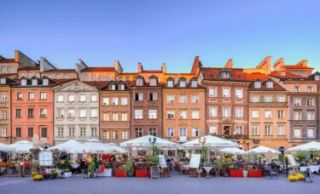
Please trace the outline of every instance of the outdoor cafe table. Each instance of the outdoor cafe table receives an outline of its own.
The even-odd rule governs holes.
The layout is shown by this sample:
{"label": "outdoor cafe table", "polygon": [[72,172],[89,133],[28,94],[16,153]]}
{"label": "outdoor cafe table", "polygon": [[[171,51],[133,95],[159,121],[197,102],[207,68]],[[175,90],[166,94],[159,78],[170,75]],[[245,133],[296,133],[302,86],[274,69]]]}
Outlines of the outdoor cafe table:
{"label": "outdoor cafe table", "polygon": [[304,166],[300,167],[300,171],[303,172],[307,171],[307,168],[310,168],[310,170],[312,173],[317,172],[319,172],[320,166],[320,165],[311,165],[307,166]]}

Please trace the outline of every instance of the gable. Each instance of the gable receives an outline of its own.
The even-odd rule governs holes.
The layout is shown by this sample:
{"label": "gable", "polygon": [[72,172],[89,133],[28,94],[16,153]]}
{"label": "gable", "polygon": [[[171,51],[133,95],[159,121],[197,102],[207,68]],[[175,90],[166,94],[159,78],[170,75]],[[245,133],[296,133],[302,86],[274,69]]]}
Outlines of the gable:
{"label": "gable", "polygon": [[55,90],[57,92],[97,92],[98,90],[94,87],[84,83],[78,80],[74,80],[74,81],[69,82],[57,87]]}

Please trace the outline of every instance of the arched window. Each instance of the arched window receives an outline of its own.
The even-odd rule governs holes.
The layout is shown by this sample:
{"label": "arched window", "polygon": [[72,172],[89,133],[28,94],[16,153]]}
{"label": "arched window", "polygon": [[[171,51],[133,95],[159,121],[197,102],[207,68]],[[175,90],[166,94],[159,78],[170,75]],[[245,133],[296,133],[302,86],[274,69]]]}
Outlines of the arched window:
{"label": "arched window", "polygon": [[171,78],[170,77],[167,81],[167,87],[171,88],[174,87],[174,80]]}
{"label": "arched window", "polygon": [[182,77],[179,81],[179,87],[186,87],[186,80],[183,78]]}

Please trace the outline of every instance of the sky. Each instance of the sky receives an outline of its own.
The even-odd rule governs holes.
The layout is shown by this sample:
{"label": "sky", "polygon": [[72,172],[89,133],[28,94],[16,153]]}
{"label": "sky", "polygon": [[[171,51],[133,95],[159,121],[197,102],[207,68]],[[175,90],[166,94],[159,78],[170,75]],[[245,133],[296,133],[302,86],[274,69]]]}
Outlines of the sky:
{"label": "sky", "polygon": [[89,66],[112,66],[114,60],[119,59],[126,72],[136,71],[138,62],[142,63],[145,69],[159,69],[162,63],[167,63],[167,70],[173,72],[189,72],[195,56],[199,55],[204,66],[223,66],[229,58],[233,59],[235,67],[255,67],[265,56],[272,56],[274,61],[283,56],[288,64],[294,64],[303,59],[307,59],[310,65],[320,69],[320,1],[316,0],[268,0],[264,1],[252,0],[149,0],[56,0],[52,1],[34,0],[0,0],[0,55],[11,58],[15,49],[20,50],[35,60],[45,57],[60,68],[72,68],[79,58],[83,59]]}

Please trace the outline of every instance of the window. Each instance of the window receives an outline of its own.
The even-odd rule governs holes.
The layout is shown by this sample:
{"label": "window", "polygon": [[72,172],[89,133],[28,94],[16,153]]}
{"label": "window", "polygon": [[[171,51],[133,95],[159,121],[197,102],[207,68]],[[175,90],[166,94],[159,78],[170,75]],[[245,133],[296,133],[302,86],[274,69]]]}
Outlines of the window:
{"label": "window", "polygon": [[[6,80],[7,82],[6,78],[1,78],[0,80],[0,84],[6,84]],[[3,73],[3,72],[2,71],[2,73]]]}
{"label": "window", "polygon": [[70,118],[74,118],[75,116],[75,110],[73,109],[69,109],[68,112],[68,117]]}
{"label": "window", "polygon": [[149,94],[149,100],[152,101],[156,101],[157,99],[157,92],[152,92],[150,93]]}
{"label": "window", "polygon": [[1,110],[0,113],[0,120],[6,120],[7,118],[7,111],[5,110]]}
{"label": "window", "polygon": [[121,105],[128,105],[128,98],[126,97],[122,97],[121,100]]}
{"label": "window", "polygon": [[243,89],[235,89],[235,97],[239,99],[242,99],[243,97]]}
{"label": "window", "polygon": [[23,94],[21,92],[17,92],[17,100],[23,100]]}
{"label": "window", "polygon": [[294,131],[293,136],[295,138],[301,138],[301,129],[294,129],[293,133]]}
{"label": "window", "polygon": [[315,120],[315,112],[313,111],[308,111],[307,114],[307,120]]}
{"label": "window", "polygon": [[2,94],[1,97],[0,101],[1,100],[3,102],[7,102],[8,100],[8,95],[6,94]]}
{"label": "window", "polygon": [[179,98],[179,103],[186,103],[187,101],[187,96],[185,95],[180,95]]}
{"label": "window", "polygon": [[157,129],[155,128],[149,128],[149,135],[156,136],[157,136]]}
{"label": "window", "polygon": [[174,95],[167,95],[167,103],[174,103]]}
{"label": "window", "polygon": [[85,137],[86,135],[86,127],[85,126],[81,126],[80,129],[80,135],[81,137]]}
{"label": "window", "polygon": [[46,118],[47,116],[47,109],[45,108],[40,108],[40,117],[42,118]]}
{"label": "window", "polygon": [[220,74],[220,78],[226,79],[231,77],[231,73],[228,71],[222,71]]}
{"label": "window", "polygon": [[217,97],[217,88],[215,87],[211,88],[209,88],[209,97]]}
{"label": "window", "polygon": [[59,102],[63,102],[64,100],[63,95],[58,95],[57,98],[58,103]]}
{"label": "window", "polygon": [[209,126],[209,134],[214,135],[218,134],[217,133],[217,126],[215,125],[211,126]]}
{"label": "window", "polygon": [[295,108],[296,107],[301,106],[301,98],[295,98],[293,99],[294,103]]}
{"label": "window", "polygon": [[119,139],[119,131],[112,131],[112,138],[115,139]]}
{"label": "window", "polygon": [[223,88],[222,91],[224,99],[225,98],[229,98],[230,96],[230,88]]}
{"label": "window", "polygon": [[22,79],[21,81],[21,85],[24,86],[28,85],[27,84],[27,80],[26,79]]}
{"label": "window", "polygon": [[103,121],[109,121],[110,120],[109,117],[109,113],[103,113]]}
{"label": "window", "polygon": [[37,86],[38,84],[38,79],[32,79],[32,86]]}
{"label": "window", "polygon": [[143,93],[136,92],[135,95],[135,101],[143,101]]}
{"label": "window", "polygon": [[113,113],[112,116],[112,120],[114,121],[118,121],[118,113]]}
{"label": "window", "polygon": [[313,107],[315,103],[314,102],[314,98],[307,98],[307,106],[309,107]]}
{"label": "window", "polygon": [[192,80],[191,82],[191,86],[192,88],[196,88],[198,86],[197,81],[198,80]]}
{"label": "window", "polygon": [[86,100],[86,95],[80,95],[80,102],[85,102]]}
{"label": "window", "polygon": [[320,81],[320,75],[315,75],[315,79],[316,81]]}
{"label": "window", "polygon": [[300,111],[294,111],[293,115],[294,113],[293,117],[294,115],[294,120],[302,120],[302,112]]}
{"label": "window", "polygon": [[180,111],[180,119],[187,119],[187,111]]}
{"label": "window", "polygon": [[173,79],[169,79],[167,82],[167,87],[171,88],[174,87],[174,80]]}
{"label": "window", "polygon": [[96,102],[97,100],[97,95],[91,95],[91,100],[92,102]]}
{"label": "window", "polygon": [[209,116],[212,117],[217,117],[217,107],[215,106],[210,106],[209,109]]}
{"label": "window", "polygon": [[272,118],[272,111],[268,110],[266,111],[265,112],[265,118]]}
{"label": "window", "polygon": [[268,95],[265,95],[264,98],[264,102],[272,102],[272,96]]}
{"label": "window", "polygon": [[91,109],[91,117],[93,118],[98,117],[98,110],[96,109]]}
{"label": "window", "polygon": [[116,90],[116,85],[115,84],[111,84],[109,87],[109,89],[113,91]]}
{"label": "window", "polygon": [[243,132],[243,127],[238,125],[235,127],[235,129],[234,134],[241,135]]}
{"label": "window", "polygon": [[16,109],[16,118],[21,118],[21,109]]}
{"label": "window", "polygon": [[199,128],[192,128],[192,137],[199,137]]}
{"label": "window", "polygon": [[242,107],[235,107],[235,117],[236,117],[240,118],[244,116],[243,113],[244,115],[244,108]]}
{"label": "window", "polygon": [[155,78],[151,78],[149,79],[150,83],[150,86],[157,86],[157,79]]}
{"label": "window", "polygon": [[64,135],[64,128],[61,126],[59,126],[58,129],[58,137],[63,137]]}
{"label": "window", "polygon": [[135,119],[143,119],[143,110],[139,109],[137,109],[134,111],[135,115]]}
{"label": "window", "polygon": [[180,137],[186,137],[187,135],[187,133],[186,128],[180,128],[179,132],[181,133],[179,133]]}
{"label": "window", "polygon": [[112,105],[118,105],[118,99],[119,98],[116,97],[112,98]]}
{"label": "window", "polygon": [[64,118],[64,110],[62,109],[57,109],[57,117],[60,118]]}
{"label": "window", "polygon": [[307,128],[307,137],[310,138],[314,138],[314,129],[313,128],[309,128],[308,130]]}
{"label": "window", "polygon": [[46,127],[42,127],[41,130],[41,138],[47,138],[47,128]]}
{"label": "window", "polygon": [[278,118],[280,119],[284,119],[285,115],[284,117],[284,110],[278,110]]}
{"label": "window", "polygon": [[199,96],[197,95],[192,95],[191,100],[192,103],[198,103],[199,101]]}
{"label": "window", "polygon": [[266,81],[266,87],[269,88],[273,88],[273,82],[272,81],[268,81],[267,83]]}
{"label": "window", "polygon": [[260,100],[259,101],[259,96],[255,95],[252,95],[250,99],[251,99],[251,102],[259,102]]}
{"label": "window", "polygon": [[128,114],[126,113],[121,113],[121,120],[124,121],[128,121]]}
{"label": "window", "polygon": [[279,125],[278,128],[278,136],[284,136],[285,134],[285,129],[284,125]]}
{"label": "window", "polygon": [[121,90],[121,91],[125,90],[125,85],[123,84],[119,84],[119,90]]}
{"label": "window", "polygon": [[135,133],[136,135],[134,136],[138,137],[142,137],[143,136],[143,132],[142,128],[135,128]]}
{"label": "window", "polygon": [[34,116],[34,109],[32,108],[28,108],[28,118],[33,118]]}
{"label": "window", "polygon": [[294,92],[300,92],[300,87],[298,86],[294,86]]}
{"label": "window", "polygon": [[230,117],[230,107],[227,107],[223,106],[222,109],[222,116],[225,117]]}
{"label": "window", "polygon": [[129,136],[127,131],[122,131],[122,139],[128,139]]}
{"label": "window", "polygon": [[168,138],[169,137],[173,137],[174,135],[174,128],[171,128],[171,127],[167,129]]}
{"label": "window", "polygon": [[313,87],[312,86],[308,86],[307,88],[307,92],[313,92]]}
{"label": "window", "polygon": [[175,115],[175,112],[173,111],[167,111],[167,118],[170,119],[174,119]]}
{"label": "window", "polygon": [[184,79],[180,79],[179,82],[179,87],[186,87],[186,80]]}
{"label": "window", "polygon": [[139,86],[143,86],[143,79],[142,78],[138,78],[137,80],[136,78],[136,85]]}
{"label": "window", "polygon": [[16,130],[16,137],[21,137],[22,136],[21,132],[21,128],[19,127],[17,127]]}
{"label": "window", "polygon": [[261,88],[261,82],[260,81],[256,81],[255,83],[254,81],[254,88]]}
{"label": "window", "polygon": [[35,97],[34,92],[29,92],[28,95],[28,99],[30,100],[34,100]]}
{"label": "window", "polygon": [[258,130],[258,126],[254,125],[253,125],[251,129],[252,134],[253,136],[257,136],[259,134]]}
{"label": "window", "polygon": [[71,137],[75,137],[75,128],[72,126],[70,126],[69,129],[69,136]]}
{"label": "window", "polygon": [[40,92],[40,100],[46,100],[47,98],[47,93],[45,92]]}
{"label": "window", "polygon": [[199,119],[200,117],[199,111],[193,111],[191,112],[192,114],[191,118],[194,119]]}
{"label": "window", "polygon": [[30,127],[28,129],[28,137],[31,138],[33,137],[33,129],[34,128]]}
{"label": "window", "polygon": [[255,110],[251,111],[251,114],[252,118],[256,118],[254,119],[259,118],[259,111]]}
{"label": "window", "polygon": [[86,117],[86,113],[87,113],[86,109],[80,109],[80,113],[79,117],[84,118]]}
{"label": "window", "polygon": [[265,125],[265,135],[267,136],[271,136],[271,126],[269,125]]}
{"label": "window", "polygon": [[149,119],[157,119],[157,110],[155,109],[150,109],[149,112],[148,116],[149,114]]}
{"label": "window", "polygon": [[47,79],[43,79],[42,84],[46,86],[50,85],[49,84],[49,80]]}
{"label": "window", "polygon": [[103,105],[109,105],[109,98],[103,98]]}
{"label": "window", "polygon": [[285,96],[281,95],[282,96],[277,96],[277,101],[280,102],[285,102]]}
{"label": "window", "polygon": [[109,132],[107,131],[103,131],[103,138],[105,139],[109,139]]}
{"label": "window", "polygon": [[75,100],[75,99],[74,95],[69,95],[68,98],[69,103],[70,102],[74,102]]}

